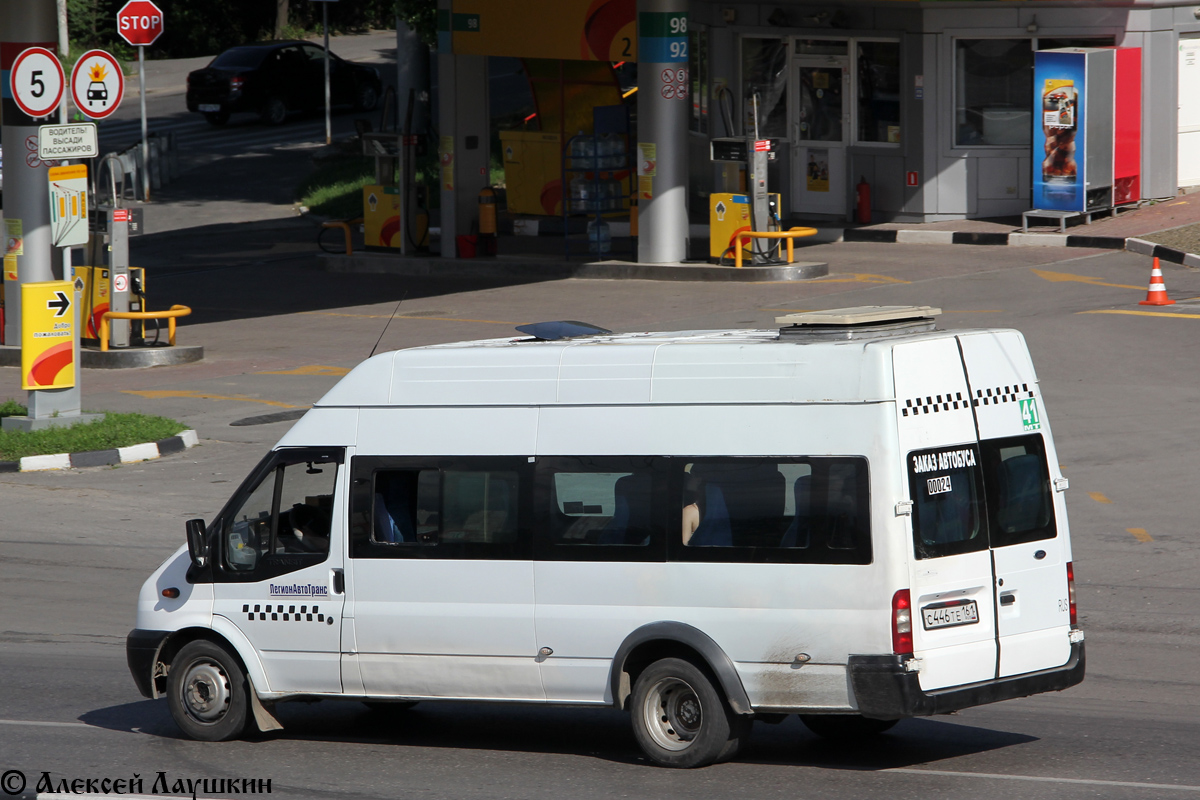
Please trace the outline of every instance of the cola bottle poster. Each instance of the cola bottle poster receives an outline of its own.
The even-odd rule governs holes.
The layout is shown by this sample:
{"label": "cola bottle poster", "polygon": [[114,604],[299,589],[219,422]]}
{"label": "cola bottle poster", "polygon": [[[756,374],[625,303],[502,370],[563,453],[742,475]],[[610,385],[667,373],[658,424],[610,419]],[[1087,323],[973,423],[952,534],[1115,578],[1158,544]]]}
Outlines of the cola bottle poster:
{"label": "cola bottle poster", "polygon": [[1083,53],[1056,51],[1040,51],[1035,54],[1034,106],[1035,110],[1033,168],[1034,208],[1051,210],[1083,210],[1085,202],[1084,182],[1086,109],[1085,58]]}

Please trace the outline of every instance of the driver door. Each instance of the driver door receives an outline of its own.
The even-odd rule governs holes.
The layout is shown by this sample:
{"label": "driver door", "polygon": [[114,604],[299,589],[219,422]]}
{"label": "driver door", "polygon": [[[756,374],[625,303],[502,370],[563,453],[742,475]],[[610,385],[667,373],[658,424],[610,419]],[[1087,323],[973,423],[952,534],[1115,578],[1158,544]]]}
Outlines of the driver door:
{"label": "driver door", "polygon": [[239,490],[216,523],[219,557],[214,569],[214,615],[223,616],[246,636],[260,658],[270,685],[263,690],[302,693],[341,693],[340,642],[343,601],[342,570],[344,561],[346,477],[342,468],[345,454],[341,448],[280,450],[269,455]]}

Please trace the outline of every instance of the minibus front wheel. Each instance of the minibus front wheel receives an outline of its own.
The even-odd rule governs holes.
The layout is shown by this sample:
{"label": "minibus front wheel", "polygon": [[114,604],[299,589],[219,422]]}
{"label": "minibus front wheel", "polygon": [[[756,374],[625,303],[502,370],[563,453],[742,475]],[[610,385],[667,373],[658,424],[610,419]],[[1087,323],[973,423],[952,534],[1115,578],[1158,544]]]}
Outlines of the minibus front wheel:
{"label": "minibus front wheel", "polygon": [[635,737],[644,753],[658,765],[683,768],[700,767],[733,758],[750,732],[753,718],[735,714],[711,679],[695,664],[679,658],[665,658],[653,663],[640,674],[634,686],[631,708]]}
{"label": "minibus front wheel", "polygon": [[210,641],[201,639],[190,642],[182,648],[173,660],[168,677],[168,702],[172,716],[187,737],[203,741],[225,741],[239,737],[247,725],[249,683],[237,659],[222,647]]}

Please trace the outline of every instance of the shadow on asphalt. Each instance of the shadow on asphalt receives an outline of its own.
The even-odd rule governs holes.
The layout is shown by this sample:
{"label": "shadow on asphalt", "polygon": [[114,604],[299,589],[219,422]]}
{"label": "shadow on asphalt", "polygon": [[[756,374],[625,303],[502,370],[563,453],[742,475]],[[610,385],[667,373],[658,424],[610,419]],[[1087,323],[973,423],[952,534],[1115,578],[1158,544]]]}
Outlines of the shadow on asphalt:
{"label": "shadow on asphalt", "polygon": [[188,325],[384,304],[392,307],[376,313],[390,314],[401,297],[406,304],[441,295],[541,282],[540,278],[418,278],[379,274],[326,273],[318,263],[317,222],[299,217],[254,222],[219,224],[157,234],[150,233],[130,240],[131,263],[145,268],[149,308],[162,308],[181,303],[194,309]]}
{"label": "shadow on asphalt", "polygon": [[[282,731],[245,737],[251,742],[292,741],[331,741],[362,744],[573,755],[584,755],[616,763],[649,765],[634,740],[628,714],[610,709],[555,708],[501,704],[423,703],[411,709],[370,709],[354,701],[302,701],[277,705],[274,714],[285,727]],[[775,726],[756,722],[750,744],[736,760],[746,763],[804,766],[838,770],[869,771],[912,767],[1037,741],[1036,737],[927,718],[904,720],[886,734],[848,744],[822,739],[810,733],[795,716]],[[170,718],[165,700],[148,700],[90,711],[79,718],[84,723],[112,730],[179,739],[184,738]]]}

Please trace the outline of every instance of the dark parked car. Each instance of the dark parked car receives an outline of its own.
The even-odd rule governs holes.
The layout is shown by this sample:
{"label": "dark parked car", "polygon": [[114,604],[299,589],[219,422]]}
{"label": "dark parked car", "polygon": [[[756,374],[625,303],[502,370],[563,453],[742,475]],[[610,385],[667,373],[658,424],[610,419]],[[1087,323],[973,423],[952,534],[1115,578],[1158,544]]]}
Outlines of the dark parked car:
{"label": "dark parked car", "polygon": [[[232,112],[257,112],[267,124],[282,124],[289,112],[322,108],[324,104],[324,48],[306,41],[272,41],[233,47],[215,58],[206,68],[191,72],[188,77],[187,105],[188,111],[201,112],[212,125],[224,125]],[[330,89],[332,105],[350,105],[361,112],[374,109],[381,93],[381,81],[378,69],[346,61],[330,53]]]}

